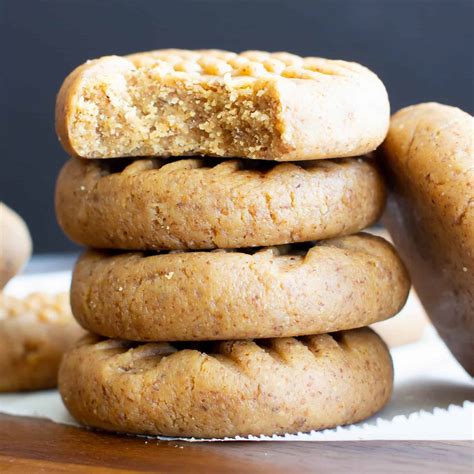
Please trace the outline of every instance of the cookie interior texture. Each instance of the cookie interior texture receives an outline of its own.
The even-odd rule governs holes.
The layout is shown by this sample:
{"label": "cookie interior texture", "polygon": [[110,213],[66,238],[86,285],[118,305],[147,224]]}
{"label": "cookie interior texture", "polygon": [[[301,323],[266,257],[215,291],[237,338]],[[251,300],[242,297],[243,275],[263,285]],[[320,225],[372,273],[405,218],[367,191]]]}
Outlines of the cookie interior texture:
{"label": "cookie interior texture", "polygon": [[[158,50],[124,57],[111,56],[88,62],[74,71],[66,80],[59,94],[56,117],[58,134],[68,151],[78,156],[90,158],[103,158],[127,156],[175,156],[197,154],[225,157],[235,156],[268,159],[307,159],[312,152],[315,158],[345,156],[352,156],[373,150],[383,139],[388,123],[389,108],[386,92],[382,84],[374,74],[358,64],[317,58],[303,58],[287,53],[271,53],[252,51],[239,54],[223,51]],[[297,122],[318,122],[320,118],[308,102],[319,101],[325,118],[342,130],[331,140],[325,140],[333,128],[321,129],[320,147],[305,147],[314,138],[315,130],[307,131]],[[293,102],[293,97],[301,93],[314,99]],[[332,96],[338,105],[328,110],[327,96]],[[364,119],[368,131],[364,137],[360,134]],[[355,130],[355,135],[345,140],[345,135]]]}
{"label": "cookie interior texture", "polygon": [[215,344],[161,343],[138,344],[119,340],[108,340],[92,335],[84,339],[65,356],[60,372],[60,391],[65,404],[76,419],[85,425],[113,431],[153,435],[215,437],[243,435],[277,434],[327,428],[361,420],[377,412],[391,398],[393,371],[389,352],[382,340],[369,328],[298,338],[285,338],[250,341],[228,341]]}

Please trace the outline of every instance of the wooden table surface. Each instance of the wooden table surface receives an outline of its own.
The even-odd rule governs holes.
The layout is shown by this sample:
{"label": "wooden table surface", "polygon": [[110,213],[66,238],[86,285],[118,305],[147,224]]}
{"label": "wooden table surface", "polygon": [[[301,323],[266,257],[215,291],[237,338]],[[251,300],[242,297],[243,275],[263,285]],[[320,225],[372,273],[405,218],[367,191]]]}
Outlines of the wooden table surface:
{"label": "wooden table surface", "polygon": [[443,442],[374,441],[348,442],[243,442],[209,443],[166,442],[149,439],[121,436],[89,431],[75,427],[56,424],[46,420],[0,415],[0,472],[13,473],[103,473],[149,472],[166,473],[256,473],[338,473],[342,472],[367,473],[472,473],[474,469],[473,460],[473,443],[469,441]]}

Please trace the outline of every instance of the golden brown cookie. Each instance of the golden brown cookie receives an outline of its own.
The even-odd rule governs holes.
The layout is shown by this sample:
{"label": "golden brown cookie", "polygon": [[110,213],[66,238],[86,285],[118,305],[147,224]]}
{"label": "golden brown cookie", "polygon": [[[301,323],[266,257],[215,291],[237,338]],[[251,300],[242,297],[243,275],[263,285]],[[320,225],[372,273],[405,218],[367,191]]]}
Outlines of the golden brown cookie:
{"label": "golden brown cookie", "polygon": [[457,108],[434,103],[425,103],[403,109],[393,116],[389,134],[382,148],[380,160],[385,169],[391,191],[385,222],[411,273],[416,290],[433,323],[455,356],[470,374],[474,375],[474,153],[473,145],[474,129],[473,117]]}
{"label": "golden brown cookie", "polygon": [[172,49],[141,53],[123,57],[110,56],[86,62],[67,77],[60,90],[56,106],[56,130],[65,149],[70,155],[88,158],[105,158],[131,156],[168,156],[201,155],[266,159],[288,161],[355,156],[374,150],[385,137],[389,122],[389,104],[385,87],[375,74],[357,63],[311,57],[303,58],[292,54],[249,51],[240,54],[215,50],[201,50],[195,51]]}
{"label": "golden brown cookie", "polygon": [[52,295],[34,293],[23,299],[14,298],[0,293],[0,392],[44,389],[56,386],[58,369],[64,351],[70,348],[84,332],[72,317],[69,304],[69,297],[67,293]]}
{"label": "golden brown cookie", "polygon": [[143,344],[100,338],[91,334],[65,355],[59,374],[59,388],[66,407],[79,422],[92,427],[113,431],[139,434],[194,437],[221,437],[241,435],[267,435],[323,429],[359,421],[372,415],[386,404],[391,395],[393,374],[390,355],[383,341],[370,329],[364,328],[339,333],[293,338],[186,344],[152,343]]}
{"label": "golden brown cookie", "polygon": [[90,247],[139,250],[152,249],[191,249],[234,248],[275,245],[328,238],[360,231],[379,218],[385,203],[385,188],[382,180],[371,160],[353,159],[279,164],[246,160],[228,160],[220,163],[214,159],[184,159],[177,161],[150,159],[134,161],[126,160],[88,160],[72,159],[64,167],[58,179],[56,194],[56,208],[58,220],[65,233],[74,241]]}
{"label": "golden brown cookie", "polygon": [[29,259],[31,254],[32,246],[31,238],[25,222],[19,215],[2,202],[0,202],[0,291],[4,287],[9,280],[19,272]]}
{"label": "golden brown cookie", "polygon": [[89,250],[79,260],[74,271],[71,290],[71,302],[74,316],[84,328],[103,336],[145,341],[240,339],[263,337],[278,337],[322,333],[361,327],[392,316],[400,310],[408,295],[409,281],[405,268],[391,245],[380,238],[364,234],[360,234],[307,245],[297,245],[248,251],[176,252],[157,254],[104,252]]}

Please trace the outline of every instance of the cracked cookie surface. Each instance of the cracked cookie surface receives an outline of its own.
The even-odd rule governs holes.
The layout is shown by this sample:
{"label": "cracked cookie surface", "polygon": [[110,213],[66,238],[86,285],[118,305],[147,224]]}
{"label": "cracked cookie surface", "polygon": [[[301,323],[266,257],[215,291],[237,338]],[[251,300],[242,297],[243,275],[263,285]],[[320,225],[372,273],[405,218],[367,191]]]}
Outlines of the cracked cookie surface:
{"label": "cracked cookie surface", "polygon": [[137,250],[160,249],[202,249],[265,246],[324,239],[358,232],[378,219],[385,203],[385,191],[383,181],[371,159],[358,158],[281,164],[251,160],[182,159],[176,161],[162,159],[70,160],[64,167],[58,179],[56,193],[56,211],[59,223],[67,235],[76,242],[90,247]]}
{"label": "cracked cookie surface", "polygon": [[369,328],[296,338],[195,343],[132,343],[128,341],[105,339],[92,335],[87,336],[65,355],[60,371],[59,386],[66,407],[79,422],[92,427],[113,431],[138,434],[210,438],[243,435],[267,435],[324,429],[365,419],[381,409],[389,399],[392,391],[393,371],[389,352],[382,340]]}
{"label": "cracked cookie surface", "polygon": [[380,238],[365,233],[323,241],[316,244],[298,244],[260,249],[216,250],[209,252],[123,253],[88,250],[79,260],[74,270],[71,289],[71,302],[74,315],[81,325],[92,332],[109,337],[150,341],[238,339],[260,337],[275,337],[322,333],[365,326],[390,317],[399,311],[407,298],[410,283],[405,268],[391,245]]}

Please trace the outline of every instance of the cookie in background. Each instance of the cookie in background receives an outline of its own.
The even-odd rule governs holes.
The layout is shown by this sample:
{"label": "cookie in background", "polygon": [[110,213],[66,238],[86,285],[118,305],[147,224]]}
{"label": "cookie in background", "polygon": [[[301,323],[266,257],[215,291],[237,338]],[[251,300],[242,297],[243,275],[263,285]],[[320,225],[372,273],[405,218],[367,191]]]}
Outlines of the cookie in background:
{"label": "cookie in background", "polygon": [[[58,370],[64,352],[71,347],[84,332],[72,317],[69,301],[69,293],[51,295],[40,293],[33,293],[23,298],[17,298],[0,291],[0,392],[46,389],[56,387]],[[17,274],[30,258],[32,246],[31,238],[26,224],[20,216],[5,205],[0,202],[0,231],[1,235],[0,246],[0,290]]]}
{"label": "cookie in background", "polygon": [[435,103],[425,103],[404,108],[393,115],[388,135],[379,152],[379,161],[386,176],[389,189],[389,198],[384,218],[384,222],[412,277],[414,286],[433,324],[453,354],[470,375],[474,375],[474,251],[474,118],[458,108]]}
{"label": "cookie in background", "polygon": [[423,338],[427,330],[431,325],[424,309],[415,291],[411,289],[408,299],[404,307],[397,315],[392,318],[371,324],[371,328],[375,330],[382,338],[390,348],[398,347],[403,345],[415,343]]}
{"label": "cookie in background", "polygon": [[[398,314],[391,318],[371,324],[371,328],[377,332],[387,344],[391,348],[413,343],[417,342],[423,337],[427,330],[431,325],[424,309],[415,290],[412,287],[405,305]],[[367,230],[368,233],[381,237],[393,244],[392,240],[388,232],[382,228],[374,227]]]}
{"label": "cookie in background", "polygon": [[32,243],[30,234],[27,226],[23,219],[14,211],[0,201],[0,291],[4,288],[7,282],[15,275],[20,272],[23,267],[30,258],[32,250]]}
{"label": "cookie in background", "polygon": [[58,370],[64,352],[70,348],[84,332],[72,317],[69,301],[69,293],[62,293],[51,295],[40,293],[33,293],[24,298],[17,298],[0,293],[0,392],[36,390],[56,387]]}

